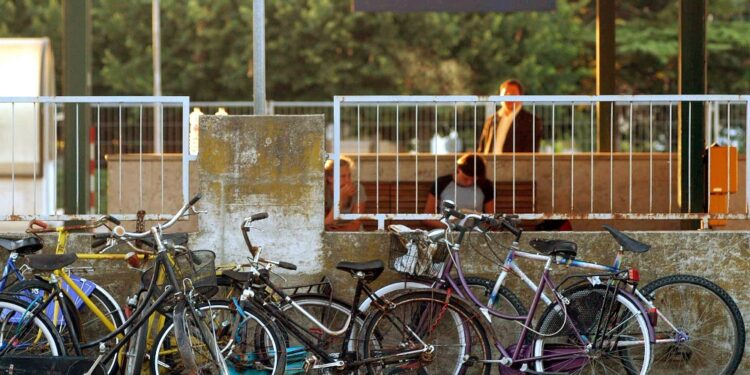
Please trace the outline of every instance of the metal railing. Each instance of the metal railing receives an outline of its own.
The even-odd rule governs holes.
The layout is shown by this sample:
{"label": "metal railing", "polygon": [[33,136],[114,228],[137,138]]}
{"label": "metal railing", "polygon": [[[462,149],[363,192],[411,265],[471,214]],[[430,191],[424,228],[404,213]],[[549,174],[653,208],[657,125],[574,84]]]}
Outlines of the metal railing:
{"label": "metal railing", "polygon": [[[384,220],[415,220],[436,219],[435,215],[419,211],[403,212],[381,202],[395,198],[398,208],[399,186],[418,185],[419,180],[433,181],[442,174],[456,173],[455,161],[459,153],[474,150],[486,116],[506,101],[518,102],[544,124],[541,142],[529,153],[491,154],[484,155],[489,165],[489,179],[496,183],[503,179],[512,184],[513,211],[525,219],[703,219],[747,219],[750,190],[747,177],[740,185],[745,188],[742,198],[727,198],[728,213],[697,212],[689,205],[684,213],[677,200],[680,190],[678,141],[681,115],[693,123],[692,114],[704,113],[706,147],[714,143],[737,147],[744,160],[748,149],[749,97],[736,95],[609,95],[605,96],[489,96],[336,96],[333,102],[333,151],[328,156],[334,160],[333,208],[335,217],[343,220],[376,219],[382,229]],[[343,153],[351,154],[357,166],[372,173],[354,173],[352,178],[358,183],[371,182],[378,186],[389,179],[395,183],[396,192],[382,198],[376,189],[374,199],[375,211],[367,214],[340,213],[339,160]],[[600,103],[610,110],[609,134],[616,151],[598,152],[597,107]],[[531,181],[533,212],[519,212],[516,208],[517,181]],[[696,182],[688,180],[680,194],[687,194],[690,203]],[[435,143],[446,132],[455,134],[441,149]],[[686,173],[705,166],[690,165],[692,156],[688,150]],[[750,175],[750,164],[745,163],[745,176]],[[691,131],[689,127],[683,130],[689,140]],[[447,151],[449,160],[438,154]],[[378,207],[389,206],[390,212]],[[708,164],[709,181],[712,169]],[[410,177],[403,176],[408,168]]]}
{"label": "metal railing", "polygon": [[[0,97],[0,131],[9,142],[5,153],[0,153],[0,184],[6,185],[0,195],[0,221],[15,221],[36,218],[50,220],[89,219],[101,214],[115,213],[124,220],[136,220],[136,210],[144,209],[147,205],[144,201],[144,155],[157,159],[158,168],[151,174],[160,176],[154,180],[160,187],[159,197],[147,197],[152,203],[145,220],[167,218],[171,211],[163,209],[172,202],[164,193],[181,195],[181,200],[187,201],[189,193],[188,117],[190,104],[189,97],[63,97]],[[62,195],[64,188],[62,182],[66,173],[76,173],[75,188],[76,212],[65,212]],[[129,206],[123,200],[123,193],[137,181],[138,194],[133,198],[139,202],[129,205],[138,209],[114,212],[109,209],[116,203],[107,199],[108,191],[117,198],[119,207]],[[177,181],[165,179],[165,153],[172,153],[180,159],[182,176]],[[65,123],[76,126],[75,145],[65,144]],[[136,155],[139,167],[132,171],[123,171],[123,160],[129,155]],[[90,194],[88,207],[80,209],[79,197],[86,193]],[[83,171],[89,171],[89,191],[80,183]],[[65,148],[75,147],[75,160],[65,160]],[[80,161],[86,153],[90,156],[88,161]],[[117,186],[108,186],[108,180]]]}

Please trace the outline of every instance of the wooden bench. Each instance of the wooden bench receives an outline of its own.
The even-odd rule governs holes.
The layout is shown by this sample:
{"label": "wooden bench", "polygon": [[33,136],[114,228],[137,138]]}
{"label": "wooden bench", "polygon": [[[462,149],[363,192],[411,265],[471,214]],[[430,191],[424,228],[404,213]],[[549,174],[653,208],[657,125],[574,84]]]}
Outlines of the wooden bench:
{"label": "wooden bench", "polygon": [[[365,213],[383,213],[420,214],[424,212],[424,208],[428,193],[434,185],[434,181],[412,182],[406,181],[402,182],[362,182],[367,195],[367,204]],[[495,209],[497,213],[531,213],[535,212],[533,195],[534,191],[534,184],[530,181],[515,181],[515,211],[513,191],[514,186],[512,181],[499,181],[495,183],[496,189]],[[363,222],[363,226],[368,230],[377,228],[377,223],[368,220]],[[415,225],[419,222],[403,221],[404,224]],[[388,220],[388,224],[397,222]]]}

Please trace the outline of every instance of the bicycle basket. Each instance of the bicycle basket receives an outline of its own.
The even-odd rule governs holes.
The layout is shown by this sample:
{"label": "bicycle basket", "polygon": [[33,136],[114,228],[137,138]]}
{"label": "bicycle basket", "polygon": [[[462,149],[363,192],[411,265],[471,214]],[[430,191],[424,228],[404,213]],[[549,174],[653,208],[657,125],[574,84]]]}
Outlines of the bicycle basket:
{"label": "bicycle basket", "polygon": [[389,260],[389,267],[393,270],[397,272],[408,276],[420,278],[436,278],[440,276],[448,254],[448,249],[444,243],[440,243],[430,240],[424,231],[413,230],[402,225],[392,225],[388,228],[391,232],[391,240]]}
{"label": "bicycle basket", "polygon": [[[177,287],[183,289],[183,282],[184,282],[188,288],[192,284],[194,291],[200,293],[204,298],[209,299],[218,292],[215,265],[215,253],[210,250],[195,250],[182,253],[177,253],[171,258],[174,262],[173,267],[177,281],[182,284]],[[164,287],[169,284],[166,274],[162,272],[164,276],[157,280],[156,287],[156,294],[154,298],[164,292]],[[142,274],[142,281],[145,288],[149,286],[154,274],[153,265]],[[173,297],[169,297],[165,301],[158,309],[163,312],[171,310],[174,306],[175,301]],[[190,282],[183,281],[188,278]]]}

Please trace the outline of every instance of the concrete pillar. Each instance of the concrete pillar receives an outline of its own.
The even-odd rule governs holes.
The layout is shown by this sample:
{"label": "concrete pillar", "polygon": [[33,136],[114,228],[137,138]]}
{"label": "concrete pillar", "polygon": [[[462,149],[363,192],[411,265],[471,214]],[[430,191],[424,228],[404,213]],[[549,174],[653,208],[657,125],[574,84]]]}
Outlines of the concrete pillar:
{"label": "concrete pillar", "polygon": [[217,251],[218,262],[243,261],[249,254],[240,230],[243,219],[255,213],[268,212],[270,217],[253,225],[261,230],[250,230],[252,244],[262,246],[265,258],[296,263],[302,273],[318,273],[323,271],[320,260],[324,214],[324,117],[320,115],[305,116],[200,116],[201,149],[198,158],[200,189],[204,195],[198,207],[209,211],[199,217],[199,230],[192,245],[194,249],[210,249]]}

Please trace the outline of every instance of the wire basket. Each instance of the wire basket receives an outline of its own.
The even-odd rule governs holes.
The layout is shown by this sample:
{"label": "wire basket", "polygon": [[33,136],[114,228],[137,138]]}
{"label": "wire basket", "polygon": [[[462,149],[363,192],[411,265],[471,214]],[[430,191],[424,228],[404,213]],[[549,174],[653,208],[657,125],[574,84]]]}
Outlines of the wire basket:
{"label": "wire basket", "polygon": [[[218,292],[215,264],[215,253],[210,250],[194,250],[175,254],[172,258],[174,261],[173,267],[177,281],[180,283],[185,283],[188,287],[192,284],[194,291],[200,293],[204,298],[209,299]],[[169,284],[168,278],[163,269],[161,280],[157,280],[155,298],[164,292],[165,286]],[[145,288],[148,288],[154,275],[154,267],[152,266],[144,272],[141,279]],[[162,312],[171,310],[176,302],[174,296],[167,298],[159,308]],[[183,282],[187,278],[192,282]],[[184,286],[179,284],[178,288],[182,288]]]}
{"label": "wire basket", "polygon": [[389,227],[391,234],[391,241],[389,259],[389,267],[396,272],[412,277],[433,279],[438,278],[441,274],[448,254],[448,250],[445,243],[433,241],[428,237],[426,232],[418,230],[412,230],[407,227],[400,225],[393,225]]}

